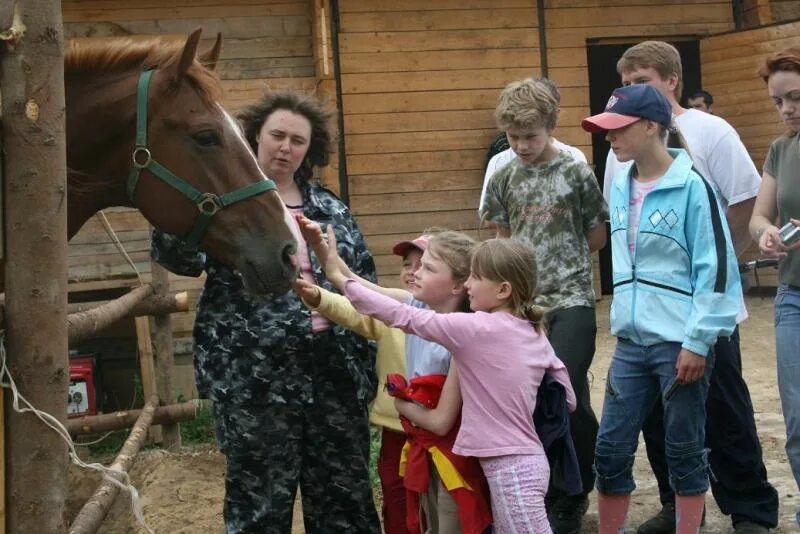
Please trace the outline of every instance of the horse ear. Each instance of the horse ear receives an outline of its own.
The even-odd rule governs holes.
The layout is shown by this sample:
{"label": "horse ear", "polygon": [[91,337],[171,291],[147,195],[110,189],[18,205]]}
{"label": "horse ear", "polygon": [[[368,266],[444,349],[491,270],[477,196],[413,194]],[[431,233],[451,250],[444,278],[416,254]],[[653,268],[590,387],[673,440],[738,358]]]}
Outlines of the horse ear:
{"label": "horse ear", "polygon": [[222,36],[221,32],[218,32],[215,42],[211,48],[205,52],[201,53],[198,58],[203,65],[210,70],[214,70],[220,55],[222,44]]}
{"label": "horse ear", "polygon": [[177,77],[180,78],[186,73],[194,61],[202,29],[199,28],[190,34],[183,49],[180,59],[177,65]]}

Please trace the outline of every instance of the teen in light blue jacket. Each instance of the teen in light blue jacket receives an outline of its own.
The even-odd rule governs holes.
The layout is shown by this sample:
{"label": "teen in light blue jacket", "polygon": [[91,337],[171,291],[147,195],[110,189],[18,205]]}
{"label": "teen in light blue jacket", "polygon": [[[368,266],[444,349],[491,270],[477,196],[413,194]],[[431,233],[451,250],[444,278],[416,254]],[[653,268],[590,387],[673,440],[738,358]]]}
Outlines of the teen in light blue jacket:
{"label": "teen in light blue jacket", "polygon": [[734,330],[741,297],[741,286],[734,252],[724,215],[709,184],[693,169],[690,155],[683,149],[667,149],[663,143],[669,132],[681,137],[673,125],[670,105],[658,90],[648,85],[632,85],[615,90],[604,113],[583,120],[585,130],[605,133],[619,161],[635,161],[630,173],[614,177],[610,206],[614,291],[611,313],[611,328],[618,341],[609,372],[595,455],[600,533],[618,533],[623,526],[633,489],[632,465],[642,424],[660,395],[664,406],[665,444],[670,483],[676,494],[676,533],[697,533],[701,521],[705,494],[709,486],[707,451],[705,447],[705,404],[714,358],[712,349],[718,337],[730,335]]}

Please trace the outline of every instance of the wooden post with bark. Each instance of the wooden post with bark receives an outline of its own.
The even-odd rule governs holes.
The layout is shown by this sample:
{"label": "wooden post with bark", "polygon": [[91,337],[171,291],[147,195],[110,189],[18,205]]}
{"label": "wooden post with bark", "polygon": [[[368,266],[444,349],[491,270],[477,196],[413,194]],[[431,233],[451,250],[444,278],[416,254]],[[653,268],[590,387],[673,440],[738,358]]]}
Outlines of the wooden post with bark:
{"label": "wooden post with bark", "polygon": [[[13,0],[18,31],[11,40],[0,41],[0,79],[2,83],[2,123],[4,138],[5,221],[6,356],[10,372],[21,394],[36,408],[64,421],[66,417],[68,380],[67,333],[67,266],[65,106],[63,56],[64,40],[60,2],[48,0]],[[11,409],[9,390],[5,390],[7,470],[6,493],[8,500],[7,527],[9,532],[63,532],[68,458],[66,442],[31,413],[18,414]]]}
{"label": "wooden post with bark", "polygon": [[[156,362],[156,383],[157,393],[162,402],[166,404],[173,404],[176,400],[173,388],[174,364],[174,357],[171,315],[167,314],[153,315],[153,346]],[[151,260],[151,282],[155,290],[155,295],[163,297],[169,294],[169,276],[167,270],[155,262]],[[178,450],[181,445],[180,427],[177,423],[162,424],[162,442],[164,447],[172,451]]]}

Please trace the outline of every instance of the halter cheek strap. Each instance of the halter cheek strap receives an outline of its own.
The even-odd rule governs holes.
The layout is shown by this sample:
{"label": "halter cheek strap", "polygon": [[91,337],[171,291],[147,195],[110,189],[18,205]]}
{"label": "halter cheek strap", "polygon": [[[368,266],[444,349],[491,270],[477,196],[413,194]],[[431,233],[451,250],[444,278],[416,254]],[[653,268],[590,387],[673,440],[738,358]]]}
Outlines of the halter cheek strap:
{"label": "halter cheek strap", "polygon": [[138,83],[137,94],[136,145],[132,153],[132,165],[127,184],[127,194],[135,206],[135,193],[142,171],[146,170],[180,192],[197,206],[199,213],[191,230],[184,238],[187,244],[194,246],[198,245],[213,217],[218,211],[235,203],[277,188],[276,184],[270,179],[261,180],[220,196],[213,193],[203,193],[187,182],[153,159],[147,144],[147,117],[148,89],[154,70],[150,69],[141,73]]}

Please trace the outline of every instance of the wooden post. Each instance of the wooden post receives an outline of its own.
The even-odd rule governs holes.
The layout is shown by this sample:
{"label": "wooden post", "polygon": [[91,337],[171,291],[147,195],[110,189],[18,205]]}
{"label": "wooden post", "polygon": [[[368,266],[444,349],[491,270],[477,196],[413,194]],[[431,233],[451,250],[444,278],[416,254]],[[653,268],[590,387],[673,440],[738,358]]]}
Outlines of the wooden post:
{"label": "wooden post", "polygon": [[747,28],[769,24],[773,22],[771,8],[769,0],[743,0],[742,5],[744,27]]}
{"label": "wooden post", "polygon": [[[333,43],[331,36],[331,6],[329,0],[316,0],[309,2],[311,13],[314,60],[317,98],[333,110],[337,111],[335,125],[336,139],[343,139],[343,133],[337,108],[338,104]],[[339,173],[339,165],[340,159],[343,155],[340,150],[331,154],[330,164],[320,170],[320,180],[338,195],[342,195]]]}
{"label": "wooden post", "polygon": [[[173,404],[176,400],[173,388],[174,364],[174,357],[171,315],[167,314],[153,315],[153,344],[156,360],[156,379],[157,393],[162,402],[166,404]],[[165,296],[169,294],[169,275],[166,269],[151,260],[151,282],[155,289],[156,296]],[[162,432],[163,446],[169,450],[175,451],[181,447],[180,429],[178,423],[162,424]]]}
{"label": "wooden post", "polygon": [[[25,33],[12,41],[2,41],[0,56],[5,164],[6,303],[6,356],[9,368],[20,393],[36,408],[62,420],[66,420],[68,379],[66,304],[67,267],[65,106],[63,64],[63,34],[60,2],[48,0],[18,0],[13,3]],[[7,526],[10,533],[62,532],[66,489],[67,447],[60,437],[31,413],[19,414],[11,410],[10,395],[6,400],[6,493],[8,500]]]}

